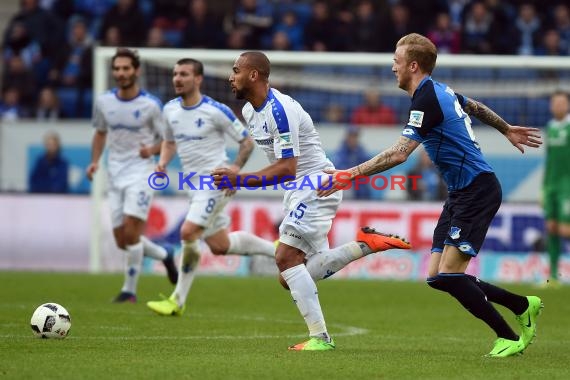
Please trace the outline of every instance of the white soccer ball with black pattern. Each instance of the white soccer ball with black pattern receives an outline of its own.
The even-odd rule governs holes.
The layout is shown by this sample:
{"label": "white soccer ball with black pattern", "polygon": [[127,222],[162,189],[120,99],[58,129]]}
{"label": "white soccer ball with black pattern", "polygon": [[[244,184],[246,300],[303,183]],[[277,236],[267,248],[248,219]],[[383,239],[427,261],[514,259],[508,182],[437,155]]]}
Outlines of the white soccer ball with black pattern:
{"label": "white soccer ball with black pattern", "polygon": [[37,337],[42,338],[63,339],[68,335],[71,325],[71,320],[70,315],[64,307],[56,303],[50,302],[41,305],[36,309],[31,318],[31,327]]}

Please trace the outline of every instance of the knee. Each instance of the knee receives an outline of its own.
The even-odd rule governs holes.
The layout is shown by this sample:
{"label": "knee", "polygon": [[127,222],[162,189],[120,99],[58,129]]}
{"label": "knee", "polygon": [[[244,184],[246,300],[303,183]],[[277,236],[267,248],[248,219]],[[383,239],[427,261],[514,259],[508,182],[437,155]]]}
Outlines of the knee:
{"label": "knee", "polygon": [[201,231],[193,226],[194,225],[189,225],[188,223],[184,223],[181,228],[180,231],[181,240],[188,241],[193,241],[198,240],[201,236]]}
{"label": "knee", "polygon": [[288,285],[284,279],[281,275],[280,273],[279,275],[279,281],[282,287],[287,290],[291,290],[290,289]]}
{"label": "knee", "polygon": [[140,236],[134,231],[125,228],[122,244],[125,247],[121,249],[126,249],[127,246],[137,244],[140,240]]}
{"label": "knee", "polygon": [[283,253],[277,252],[275,258],[277,267],[281,273],[285,270],[302,263],[302,261],[297,262],[295,255],[288,255]]}
{"label": "knee", "polygon": [[214,243],[210,243],[209,245],[211,253],[217,256],[226,255],[228,250],[228,247],[225,247],[221,245]]}

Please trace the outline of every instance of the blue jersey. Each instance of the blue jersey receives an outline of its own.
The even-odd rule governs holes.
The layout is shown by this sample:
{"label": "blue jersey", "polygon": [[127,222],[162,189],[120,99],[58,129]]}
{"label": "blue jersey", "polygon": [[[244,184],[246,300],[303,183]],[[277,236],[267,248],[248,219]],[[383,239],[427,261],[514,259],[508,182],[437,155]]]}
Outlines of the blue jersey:
{"label": "blue jersey", "polygon": [[466,102],[466,98],[456,93],[448,86],[433,80],[430,75],[422,80],[413,94],[408,123],[401,135],[422,143],[428,155],[437,167],[446,183],[449,191],[462,189],[469,185],[479,174],[494,171],[485,160],[471,128],[471,120],[462,108]]}

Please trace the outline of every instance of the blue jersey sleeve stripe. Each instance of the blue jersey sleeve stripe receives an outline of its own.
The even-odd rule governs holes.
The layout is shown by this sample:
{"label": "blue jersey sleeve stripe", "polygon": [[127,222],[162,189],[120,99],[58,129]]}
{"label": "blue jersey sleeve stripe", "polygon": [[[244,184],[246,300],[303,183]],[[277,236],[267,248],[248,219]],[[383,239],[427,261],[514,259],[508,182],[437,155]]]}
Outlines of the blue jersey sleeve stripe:
{"label": "blue jersey sleeve stripe", "polygon": [[294,156],[293,149],[291,148],[286,149],[282,150],[282,158],[293,158]]}
{"label": "blue jersey sleeve stripe", "polygon": [[272,113],[277,125],[278,130],[280,134],[290,132],[289,124],[288,119],[283,106],[275,96],[271,92],[271,101],[272,99],[271,105]]}
{"label": "blue jersey sleeve stripe", "polygon": [[218,102],[211,98],[205,96],[206,102],[221,111],[224,115],[228,117],[231,122],[235,121],[237,118],[235,115],[228,106],[219,102]]}

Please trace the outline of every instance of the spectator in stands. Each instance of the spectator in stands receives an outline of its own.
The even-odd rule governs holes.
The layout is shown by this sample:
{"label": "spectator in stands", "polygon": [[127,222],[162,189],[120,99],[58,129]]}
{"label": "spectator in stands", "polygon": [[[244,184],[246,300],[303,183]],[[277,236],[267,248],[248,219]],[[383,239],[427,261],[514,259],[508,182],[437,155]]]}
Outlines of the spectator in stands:
{"label": "spectator in stands", "polygon": [[102,46],[117,47],[122,45],[122,41],[121,32],[119,28],[115,26],[111,26],[113,27],[110,27],[106,30],[101,44]]}
{"label": "spectator in stands", "polygon": [[303,26],[299,23],[297,15],[291,10],[284,13],[280,22],[275,26],[274,31],[274,35],[277,33],[284,33],[289,41],[290,49],[288,50],[293,50],[298,51],[304,49],[304,31]]}
{"label": "spectator in stands", "polygon": [[53,88],[49,87],[44,87],[40,92],[38,103],[35,112],[35,117],[37,121],[46,122],[51,122],[56,121],[61,118],[61,111],[58,98],[56,93]]}
{"label": "spectator in stands", "polygon": [[7,31],[7,39],[3,48],[3,59],[5,65],[13,56],[19,56],[27,68],[32,68],[42,60],[42,54],[40,44],[32,38],[25,25],[23,22],[14,22],[12,26]]}
{"label": "spectator in stands", "polygon": [[188,10],[189,0],[154,0],[154,18],[152,22],[152,26],[165,30],[176,30],[182,32],[186,27],[188,23],[186,17]]}
{"label": "spectator in stands", "polygon": [[570,12],[569,8],[567,4],[560,4],[554,7],[553,12],[554,24],[560,36],[561,44],[561,48],[565,55],[570,55]]}
{"label": "spectator in stands", "polygon": [[333,103],[328,105],[324,111],[324,116],[323,121],[326,123],[334,123],[339,124],[346,123],[347,119],[344,107],[339,104]]}
{"label": "spectator in stands", "polygon": [[561,56],[565,55],[558,30],[554,29],[547,29],[542,35],[542,44],[535,49],[535,55],[542,56]]}
{"label": "spectator in stands", "polygon": [[513,26],[516,15],[516,11],[515,7],[502,0],[485,0],[485,4],[488,11],[492,18],[492,22],[490,27],[489,36],[493,36],[490,41],[492,54],[516,54],[516,46],[514,46],[513,41],[517,39],[517,34]]}
{"label": "spectator in stands", "polygon": [[4,68],[2,79],[2,88],[5,89],[10,88],[17,89],[18,93],[18,103],[21,107],[21,111],[25,114],[35,106],[36,96],[36,82],[34,74],[24,63],[23,59],[19,56],[12,56]]}
{"label": "spectator in stands", "polygon": [[330,37],[331,31],[334,31],[335,27],[334,23],[331,18],[328,3],[323,0],[318,0],[313,3],[312,10],[312,15],[305,28],[305,39],[306,49],[310,51],[327,51],[331,50],[332,41]]}
{"label": "spectator in stands", "polygon": [[466,9],[471,0],[448,0],[448,6],[451,23],[452,27],[457,30],[461,30],[463,26],[464,17]]}
{"label": "spectator in stands", "polygon": [[392,52],[397,42],[401,37],[414,31],[414,27],[410,21],[409,10],[407,6],[401,3],[395,3],[391,8],[389,14],[389,18],[387,21],[383,22],[380,34],[381,38],[381,44],[380,49],[384,52]]}
{"label": "spectator in stands", "polygon": [[225,37],[222,28],[222,23],[217,16],[208,10],[208,6],[205,0],[190,0],[190,5],[188,22],[183,34],[182,43],[183,47],[200,48],[221,48]]}
{"label": "spectator in stands", "polygon": [[271,50],[283,51],[286,51],[291,50],[291,44],[288,36],[285,32],[281,31],[274,33],[272,40]]}
{"label": "spectator in stands", "polygon": [[86,21],[81,16],[74,16],[69,21],[69,35],[68,42],[62,45],[58,50],[55,63],[49,74],[50,82],[58,86],[69,87],[80,89],[90,88],[92,85],[92,38],[89,34]]}
{"label": "spectator in stands", "polygon": [[336,10],[336,12],[333,18],[334,22],[333,28],[331,31],[333,35],[329,37],[332,41],[331,50],[345,52],[353,50],[354,43],[353,45],[354,36],[353,32],[354,28],[354,14],[347,8],[341,8]]}
{"label": "spectator in stands", "polygon": [[[421,149],[419,153],[417,164],[407,173],[408,181],[406,189],[409,200],[418,201],[438,201],[445,200],[447,196],[447,188],[438,171],[424,149]],[[415,180],[412,176],[416,176]]]}
{"label": "spectator in stands", "polygon": [[36,160],[29,181],[29,191],[32,193],[69,193],[68,171],[69,163],[61,154],[61,148],[59,135],[54,132],[48,132],[44,137],[44,141],[45,153]]}
{"label": "spectator in stands", "polygon": [[146,44],[146,47],[159,48],[171,47],[165,39],[164,34],[162,29],[158,27],[152,27],[148,32]]}
{"label": "spectator in stands", "polygon": [[[12,18],[7,29],[9,33],[15,23],[23,23],[30,34],[32,39],[40,44],[44,56],[49,57],[50,53],[56,51],[64,34],[64,23],[51,13],[39,7],[38,0],[20,0],[20,11],[15,15]],[[7,34],[4,35],[4,46],[6,46],[7,38]]]}
{"label": "spectator in stands", "polygon": [[519,8],[519,13],[514,25],[517,33],[517,49],[516,53],[520,55],[530,55],[534,54],[536,48],[539,44],[539,34],[541,26],[541,22],[537,15],[533,4],[529,3],[522,3]]}
{"label": "spectator in stands", "polygon": [[116,5],[109,9],[109,10],[103,17],[100,36],[105,37],[110,28],[115,27],[119,29],[122,44],[130,46],[143,46],[147,30],[144,16],[139,9],[137,0],[118,0]]}
{"label": "spectator in stands", "polygon": [[374,3],[370,0],[360,0],[356,6],[354,27],[353,34],[354,32],[353,51],[364,52],[372,52],[379,51],[380,47],[379,40],[379,29],[380,21],[375,10]]}
{"label": "spectator in stands", "polygon": [[427,36],[436,46],[439,54],[458,54],[460,51],[460,43],[461,36],[459,31],[452,26],[450,17],[448,13],[439,13],[436,17],[435,26],[428,31]]}
{"label": "spectator in stands", "polygon": [[9,87],[11,88],[6,88],[3,92],[2,98],[0,102],[0,121],[5,122],[13,122],[18,120],[21,118],[26,116],[24,111],[19,102],[20,94],[18,89],[14,87]]}
{"label": "spectator in stands", "polygon": [[[240,1],[233,13],[227,15],[224,22],[226,33],[230,33],[232,29],[239,28],[245,33],[246,45],[248,49],[259,49],[271,45],[271,35],[269,32],[273,25],[273,10],[271,4],[267,3],[262,0],[240,0]],[[264,35],[269,37],[264,41]]]}
{"label": "spectator in stands", "polygon": [[226,38],[226,48],[231,49],[238,50],[242,50],[246,49],[246,36],[247,32],[242,28],[235,28],[229,32]]}
{"label": "spectator in stands", "polygon": [[351,115],[351,123],[357,125],[372,125],[377,126],[392,125],[396,124],[397,120],[394,110],[390,107],[383,104],[378,90],[374,88],[364,92],[364,104],[356,108]]}
{"label": "spectator in stands", "polygon": [[467,13],[462,33],[462,52],[469,54],[488,54],[492,53],[492,46],[490,42],[491,38],[491,27],[493,20],[493,16],[488,10],[485,4],[481,1],[473,3]]}
{"label": "spectator in stands", "polygon": [[[345,138],[333,156],[333,162],[335,166],[344,168],[348,167],[352,167],[371,158],[371,156],[360,142],[360,129],[356,126],[349,126],[346,130]],[[354,199],[371,199],[371,186],[367,185],[359,186],[358,189],[354,187],[354,183],[348,195]]]}

